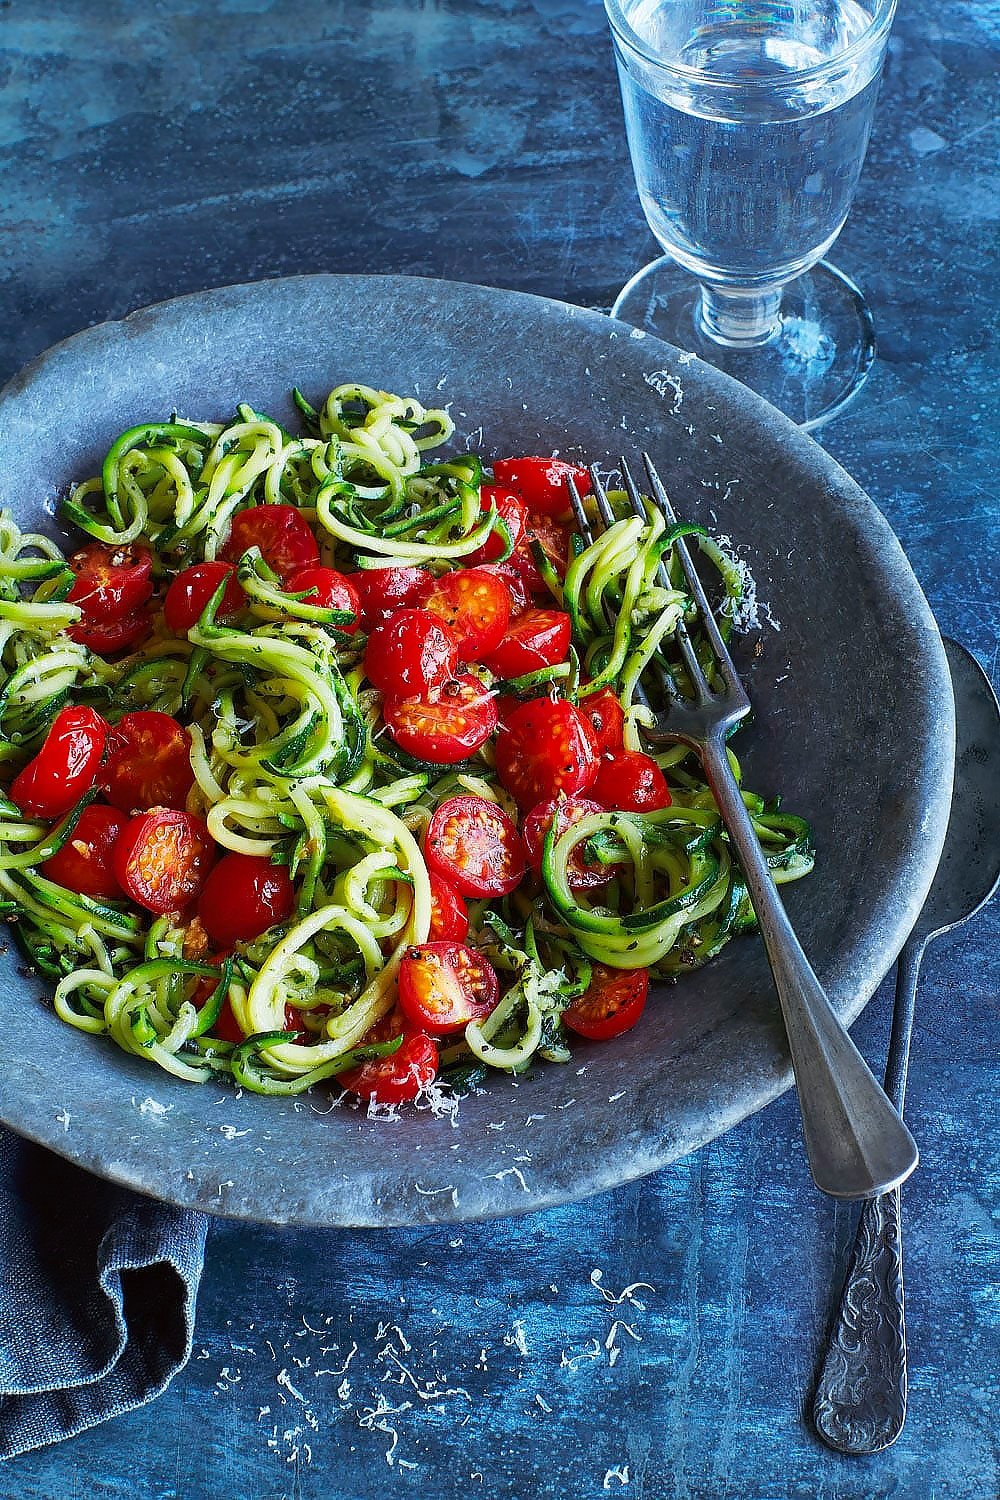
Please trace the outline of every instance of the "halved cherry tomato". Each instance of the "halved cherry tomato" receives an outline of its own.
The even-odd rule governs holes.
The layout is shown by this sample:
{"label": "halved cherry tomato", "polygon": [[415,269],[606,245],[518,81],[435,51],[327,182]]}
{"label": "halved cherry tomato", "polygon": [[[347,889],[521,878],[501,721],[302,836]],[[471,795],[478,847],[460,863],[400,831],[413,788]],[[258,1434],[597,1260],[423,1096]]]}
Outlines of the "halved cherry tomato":
{"label": "halved cherry tomato", "polygon": [[495,1007],[500,993],[497,976],[487,959],[475,950],[460,943],[440,941],[411,947],[401,961],[398,979],[399,1007],[413,1024],[435,1034],[451,1033],[462,1029],[471,1021],[484,1019]]}
{"label": "halved cherry tomato", "polygon": [[229,534],[220,552],[222,559],[238,564],[245,552],[253,547],[258,547],[264,560],[284,582],[297,570],[318,565],[320,560],[318,546],[309,525],[296,507],[283,504],[262,504],[252,506],[238,512],[233,518]]}
{"label": "halved cherry tomato", "polygon": [[602,755],[591,791],[593,797],[609,810],[644,812],[665,808],[671,804],[671,795],[662,771],[650,757],[642,753],[623,750]]}
{"label": "halved cherry tomato", "polygon": [[454,636],[439,620],[420,609],[400,609],[372,630],[365,650],[364,671],[370,682],[383,693],[395,698],[424,694],[428,689],[441,686],[453,676],[458,658],[458,648]]}
{"label": "halved cherry tomato", "polygon": [[55,855],[40,866],[40,873],[46,878],[68,889],[96,899],[120,899],[123,893],[113,871],[111,859],[112,849],[126,821],[122,814],[114,808],[92,804],[84,809],[77,822],[71,837]]}
{"label": "halved cherry tomato", "polygon": [[187,729],[166,713],[142,710],[125,715],[109,733],[107,758],[100,774],[100,781],[109,801],[117,808],[130,813],[156,806],[183,808],[195,779],[190,759],[191,738]]}
{"label": "halved cherry tomato", "polygon": [[393,1104],[413,1100],[432,1083],[438,1071],[439,1059],[436,1043],[423,1032],[411,1033],[394,1017],[395,1030],[385,1035],[378,1034],[378,1027],[372,1029],[362,1043],[387,1040],[403,1031],[404,1041],[395,1053],[369,1061],[338,1075],[337,1080],[341,1086],[363,1098],[381,1104]]}
{"label": "halved cherry tomato", "polygon": [[383,705],[384,720],[393,739],[408,754],[417,759],[438,764],[454,764],[467,758],[483,745],[497,727],[497,712],[493,695],[475,675],[467,674],[454,679],[424,695],[388,700]]}
{"label": "halved cherry tomato", "polygon": [[507,725],[511,717],[522,705],[522,700],[512,693],[501,693],[497,694],[495,700],[498,718],[498,728],[502,728]]}
{"label": "halved cherry tomato", "polygon": [[85,621],[115,621],[133,612],[150,598],[153,590],[151,551],[140,543],[114,547],[95,541],[73,553],[68,560],[68,565],[77,576],[66,598],[83,610]]}
{"label": "halved cherry tomato", "polygon": [[361,606],[359,596],[353,581],[335,569],[319,566],[300,569],[290,575],[283,586],[286,591],[292,593],[307,593],[301,602],[321,608],[345,612],[354,615],[353,622],[341,624],[336,628],[348,634],[354,634],[360,626]]}
{"label": "halved cherry tomato", "polygon": [[215,846],[206,824],[200,819],[179,809],[153,808],[131,819],[120,834],[113,852],[113,870],[124,892],[138,904],[159,915],[182,910],[199,894],[215,857]]}
{"label": "halved cherry tomato", "polygon": [[522,705],[510,715],[498,734],[495,749],[496,764],[501,782],[523,809],[528,810],[563,793],[571,795],[588,791],[597,774],[598,760],[590,726],[582,713],[566,701],[540,698]]}
{"label": "halved cherry tomato", "polygon": [[220,585],[225,581],[226,585],[216,617],[220,621],[232,619],[246,606],[246,595],[237,578],[235,565],[222,560],[213,560],[195,564],[181,571],[171,582],[164,599],[164,619],[169,630],[176,635],[186,635],[189,629],[194,626]]}
{"label": "halved cherry tomato", "polygon": [[69,811],[85,792],[94,785],[110,728],[101,716],[89,707],[68,707],[57,714],[39,751],[14,780],[9,791],[10,798],[24,814],[54,820]]}
{"label": "halved cherry tomato", "polygon": [[406,1038],[422,1032],[422,1028],[414,1027],[409,1018],[405,1016],[397,1003],[389,1012],[374,1022],[356,1045],[363,1047],[391,1041],[400,1036]]}
{"label": "halved cherry tomato", "polygon": [[[588,815],[605,811],[601,805],[591,799],[579,797],[560,797],[540,804],[531,811],[524,820],[522,834],[527,852],[529,865],[537,872],[541,872],[545,838],[555,819],[555,835],[557,839],[570,827]],[[567,867],[569,887],[574,890],[595,889],[610,882],[619,872],[621,867],[617,865],[591,864],[585,862],[583,847],[578,845],[570,859]]]}
{"label": "halved cherry tomato", "polygon": [[[505,525],[509,533],[511,550],[516,547],[525,528],[527,520],[527,512],[520,498],[510,489],[502,485],[483,485],[481,489],[481,512],[487,515],[494,503],[498,517]],[[506,540],[500,530],[494,530],[486,542],[466,559],[470,565],[493,561],[500,558],[507,550]]]}
{"label": "halved cherry tomato", "polygon": [[536,563],[531,545],[534,540],[539,544],[559,577],[564,577],[567,570],[569,558],[569,533],[555,518],[545,515],[532,515],[510,561],[520,574],[529,593],[549,596],[549,592]]}
{"label": "halved cherry tomato", "polygon": [[230,948],[237,943],[251,941],[277,923],[285,921],[292,912],[294,901],[292,882],[286,867],[273,865],[269,859],[237,852],[225,853],[208,875],[199,897],[198,916],[212,943],[219,947]]}
{"label": "halved cherry tomato", "polygon": [[416,604],[431,576],[428,570],[420,567],[380,567],[361,570],[351,574],[350,579],[360,598],[364,625],[369,628],[397,610]]}
{"label": "halved cherry tomato", "polygon": [[562,1013],[565,1024],[577,1034],[592,1040],[603,1041],[619,1035],[636,1025],[648,998],[649,974],[647,969],[621,970],[594,964],[589,988]]}
{"label": "halved cherry tomato", "polygon": [[534,608],[527,610],[510,624],[506,635],[494,651],[484,658],[485,664],[494,675],[508,680],[565,661],[572,636],[572,623],[569,615],[560,611]]}
{"label": "halved cherry tomato", "polygon": [[565,478],[571,474],[581,497],[590,493],[591,485],[590,477],[586,469],[554,457],[531,456],[499,460],[493,464],[494,476],[498,483],[511,486],[524,501],[529,511],[539,514],[561,516],[571,508]]}
{"label": "halved cherry tomato", "polygon": [[429,870],[447,880],[464,896],[477,897],[508,894],[517,886],[526,868],[524,848],[518,831],[504,810],[495,803],[474,795],[465,795],[449,799],[438,807],[428,827],[425,840],[425,858]]}
{"label": "halved cherry tomato", "polygon": [[149,635],[152,627],[152,615],[148,605],[142,605],[138,609],[115,620],[105,621],[90,620],[85,617],[67,629],[67,634],[73,641],[84,646],[92,652],[103,657],[115,656],[137,645]]}
{"label": "halved cherry tomato", "polygon": [[460,658],[465,661],[480,661],[499,645],[507,630],[512,610],[512,597],[506,583],[494,573],[480,568],[455,569],[433,581],[424,594],[421,601],[423,608],[433,614],[451,630],[458,644]]}
{"label": "halved cherry tomato", "polygon": [[511,561],[507,560],[503,562],[478,564],[482,570],[496,575],[506,584],[511,596],[511,619],[515,619],[528,608],[529,596],[524,579]]}
{"label": "halved cherry tomato", "polygon": [[435,874],[429,873],[431,897],[431,917],[428,942],[447,941],[461,942],[467,934],[469,925],[468,913],[464,902],[451,883]]}
{"label": "halved cherry tomato", "polygon": [[579,698],[579,707],[591,726],[598,752],[623,750],[624,714],[619,698],[610,687],[606,687],[593,694]]}

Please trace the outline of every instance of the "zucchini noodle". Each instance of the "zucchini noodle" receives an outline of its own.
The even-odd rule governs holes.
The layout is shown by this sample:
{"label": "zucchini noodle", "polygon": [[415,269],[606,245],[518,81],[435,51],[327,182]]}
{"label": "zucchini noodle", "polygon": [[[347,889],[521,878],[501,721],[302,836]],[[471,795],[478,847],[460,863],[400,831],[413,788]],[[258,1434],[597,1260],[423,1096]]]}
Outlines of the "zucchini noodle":
{"label": "zucchini noodle", "polygon": [[[247,603],[235,625],[221,615],[222,586],[184,637],[171,634],[163,619],[162,598],[178,571],[218,557],[236,515],[253,506],[294,506],[313,529],[324,565],[348,571],[419,565],[440,576],[497,537],[501,562],[511,554],[514,538],[483,487],[492,480],[475,454],[431,461],[454,431],[447,412],[355,383],[337,386],[319,408],[293,392],[306,431],[298,436],[244,403],[227,424],[180,420],[139,424],[117,438],[97,475],[78,484],[61,504],[64,520],[110,548],[141,542],[152,551],[155,586],[151,632],[143,644],[110,662],[72,638],[82,610],[68,599],[75,577],[56,543],[0,514],[0,772],[7,786],[40,747],[56,714],[69,704],[95,707],[110,723],[144,708],[175,716],[189,730],[193,784],[186,803],[222,849],[286,866],[296,894],[289,919],[211,963],[196,921],[78,894],[48,878],[41,868],[67,845],[95,790],[54,825],[26,815],[0,794],[0,904],[35,969],[53,983],[55,1014],[84,1033],[109,1035],[119,1047],[190,1083],[223,1076],[265,1095],[294,1093],[394,1051],[403,1039],[378,1032],[397,1004],[397,974],[408,949],[428,941],[433,901],[421,841],[437,806],[456,795],[483,798],[516,817],[514,802],[499,781],[490,743],[454,767],[414,762],[385,734],[380,697],[364,678],[364,643],[352,617],[285,590],[256,547],[243,554],[237,574]],[[653,757],[669,777],[673,803],[653,813],[596,812],[545,838],[541,877],[500,899],[472,903],[469,942],[489,958],[501,979],[501,997],[490,1013],[447,1039],[445,1064],[467,1070],[471,1062],[520,1073],[535,1061],[570,1058],[562,1015],[590,984],[596,964],[671,979],[704,963],[756,923],[744,881],[695,756],[678,744]],[[695,619],[674,543],[690,535],[717,579],[725,629],[739,611],[745,573],[700,526],[667,527],[653,506],[642,519],[613,491],[617,519],[591,546],[574,536],[564,579],[536,544],[539,575],[573,624],[569,660],[514,680],[521,698],[558,693],[580,703],[609,686],[623,705],[625,748],[638,752],[664,673],[681,694],[690,689],[675,643],[678,624]],[[808,824],[745,790],[744,797],[775,880],[797,880],[813,867]],[[612,868],[609,882],[586,894],[570,887],[579,860]],[[225,1004],[244,1040],[221,1041],[211,1033]],[[487,695],[512,687],[477,667]]]}

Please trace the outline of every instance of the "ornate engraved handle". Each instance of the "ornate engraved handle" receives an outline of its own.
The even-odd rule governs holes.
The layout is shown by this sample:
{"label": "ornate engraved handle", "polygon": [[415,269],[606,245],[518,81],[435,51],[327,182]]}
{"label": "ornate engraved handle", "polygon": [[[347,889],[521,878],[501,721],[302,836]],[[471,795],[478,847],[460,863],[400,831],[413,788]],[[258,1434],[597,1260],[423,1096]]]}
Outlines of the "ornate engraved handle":
{"label": "ornate engraved handle", "polygon": [[[901,1239],[900,1195],[898,1189],[863,1203],[838,1316],[828,1344],[813,1407],[814,1424],[825,1443],[847,1454],[871,1454],[889,1447],[900,1435],[906,1416],[907,1382]],[[885,1084],[888,1096],[901,1111],[903,1105],[918,978],[927,935],[914,932],[900,954]]]}
{"label": "ornate engraved handle", "polygon": [[813,1416],[818,1433],[829,1445],[845,1453],[868,1454],[883,1450],[897,1439],[905,1421],[907,1392],[900,1222],[900,1199],[898,1189],[863,1204],[838,1317],[828,1346],[814,1403]]}

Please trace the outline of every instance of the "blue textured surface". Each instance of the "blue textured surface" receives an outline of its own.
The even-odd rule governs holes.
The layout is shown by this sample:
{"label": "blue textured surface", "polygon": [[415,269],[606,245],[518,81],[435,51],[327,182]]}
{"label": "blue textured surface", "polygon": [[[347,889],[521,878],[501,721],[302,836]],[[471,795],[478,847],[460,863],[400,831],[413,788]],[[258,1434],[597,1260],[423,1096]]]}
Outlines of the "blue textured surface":
{"label": "blue textured surface", "polygon": [[[383,1494],[596,1500],[605,1494],[656,1500],[994,1500],[1000,1493],[1000,1340],[996,1028],[998,910],[931,951],[919,1004],[908,1107],[924,1164],[903,1195],[912,1383],[909,1421],[896,1448],[871,1461],[845,1460],[821,1448],[803,1418],[849,1243],[852,1214],[817,1197],[803,1168],[790,1096],[659,1178],[581,1205],[519,1221],[410,1233],[275,1233],[219,1224],[211,1233],[194,1360],[156,1405],[2,1470],[0,1493],[21,1500],[115,1497],[154,1500],[349,1500]],[[0,331],[0,377],[76,327],[194,287],[303,270],[399,270],[477,280],[603,305],[652,250],[634,198],[602,9],[587,0],[424,0],[308,5],[299,0],[163,0],[142,8],[106,0],[0,4],[0,267],[7,313]],[[944,630],[967,642],[997,677],[1000,613],[998,511],[988,474],[995,440],[995,283],[988,280],[996,134],[990,123],[998,21],[991,0],[915,0],[899,19],[862,190],[834,258],[866,288],[878,318],[882,356],[862,400],[824,440],[874,497],[897,530]],[[868,1056],[882,1057],[890,994],[884,989],[855,1028]],[[620,1307],[603,1298],[644,1281]]]}

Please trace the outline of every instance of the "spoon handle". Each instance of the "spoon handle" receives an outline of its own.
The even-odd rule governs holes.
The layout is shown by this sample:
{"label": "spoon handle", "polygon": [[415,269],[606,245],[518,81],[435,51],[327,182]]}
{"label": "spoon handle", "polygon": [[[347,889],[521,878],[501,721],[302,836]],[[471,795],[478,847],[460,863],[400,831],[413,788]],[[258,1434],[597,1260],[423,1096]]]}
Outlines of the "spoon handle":
{"label": "spoon handle", "polygon": [[[818,1433],[830,1447],[849,1454],[873,1454],[890,1446],[900,1435],[906,1416],[907,1380],[899,1188],[863,1203],[837,1318],[831,1332],[813,1405],[813,1417]],[[886,1093],[899,1110],[903,1105],[917,985],[925,939],[911,937],[900,955],[885,1084]]]}

